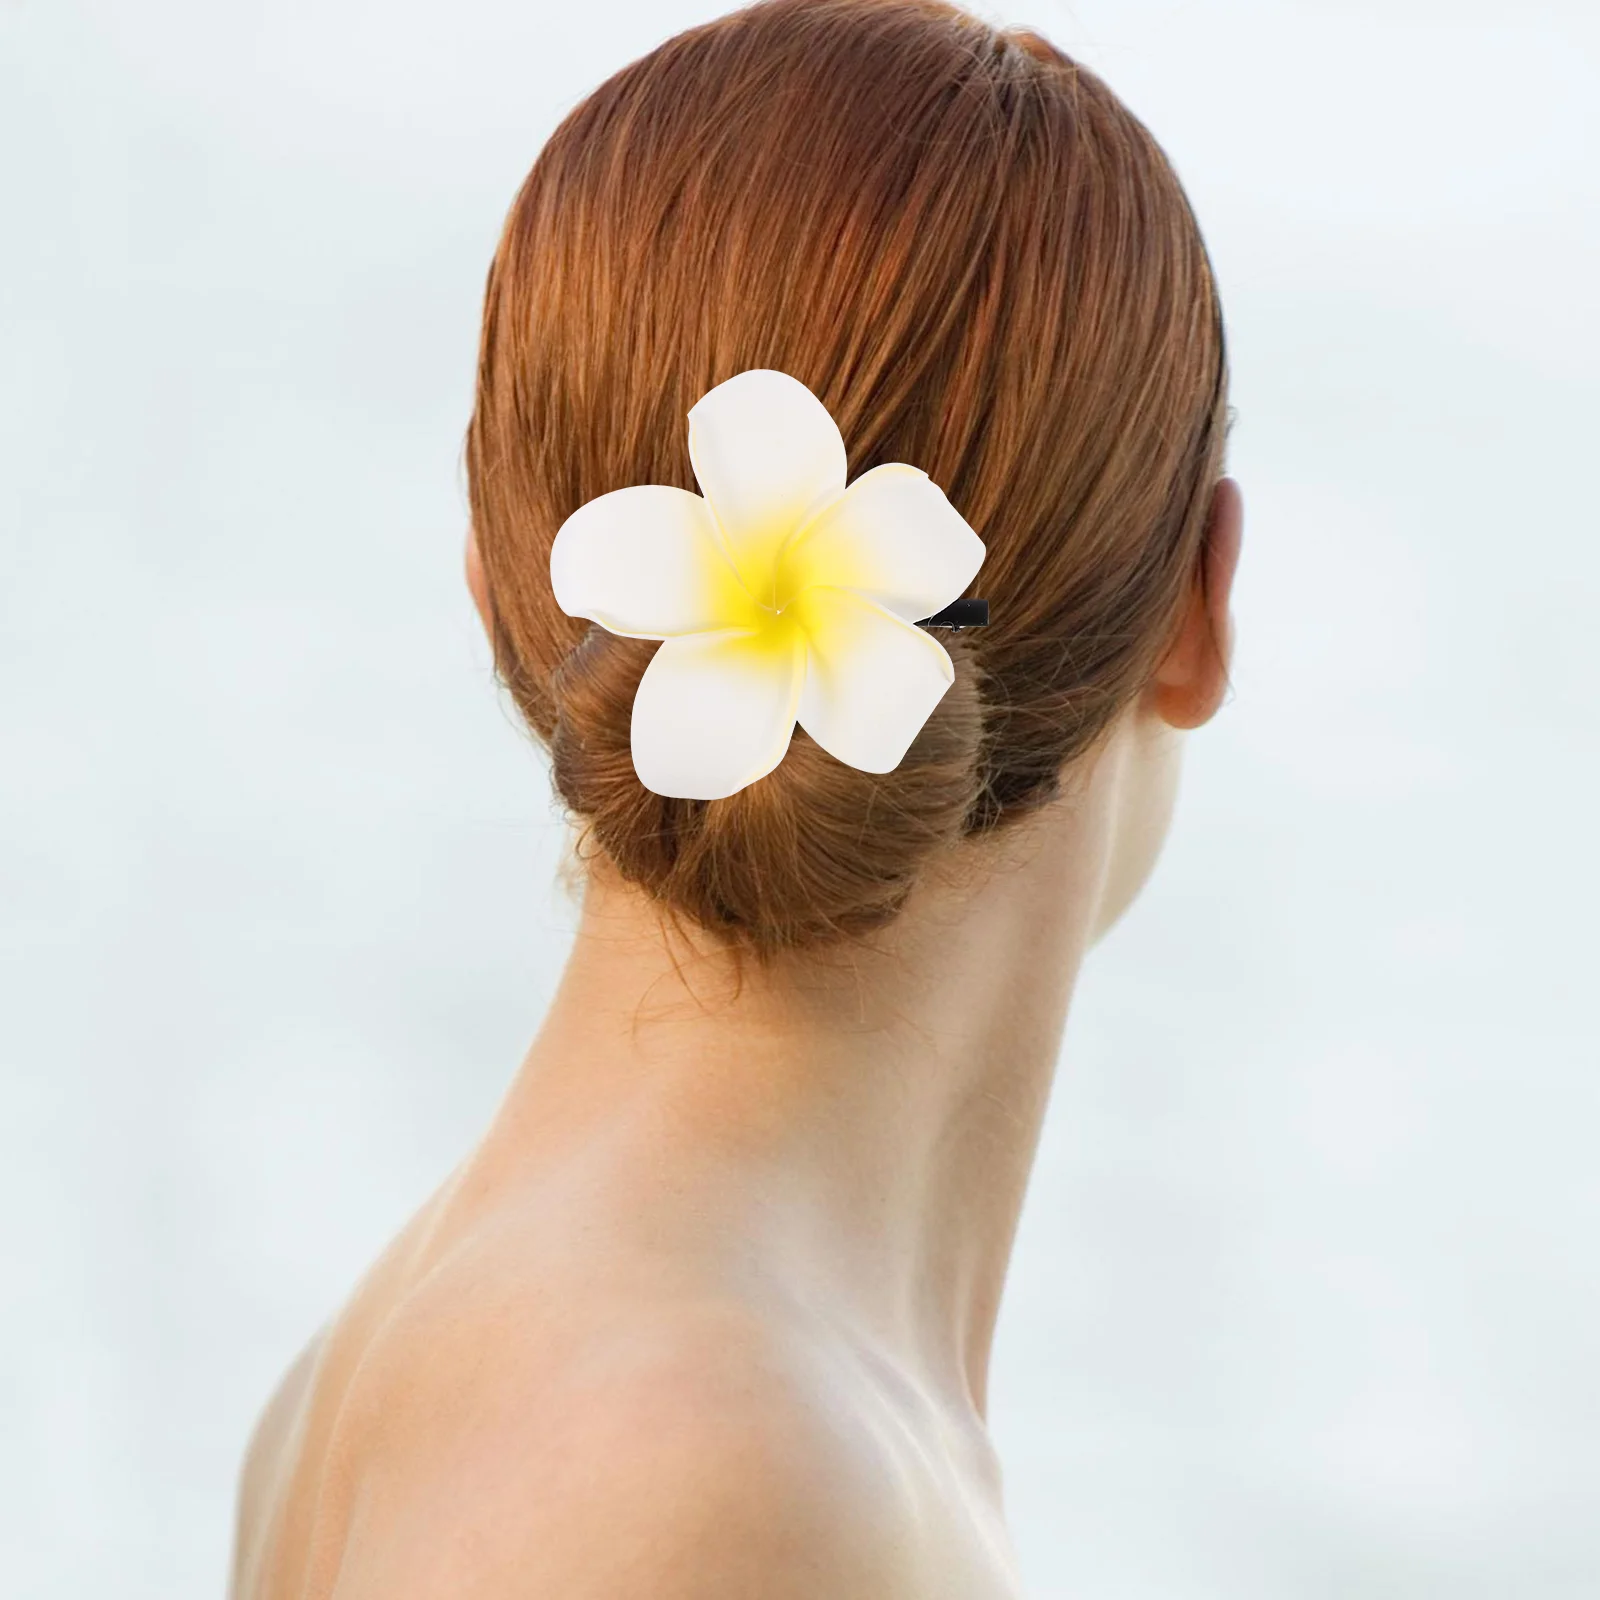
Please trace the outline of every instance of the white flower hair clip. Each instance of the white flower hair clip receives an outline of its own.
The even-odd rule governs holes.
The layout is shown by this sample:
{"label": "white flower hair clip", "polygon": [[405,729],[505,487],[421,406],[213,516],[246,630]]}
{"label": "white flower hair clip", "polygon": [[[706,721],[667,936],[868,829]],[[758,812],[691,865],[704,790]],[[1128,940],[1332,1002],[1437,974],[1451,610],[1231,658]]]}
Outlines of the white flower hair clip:
{"label": "white flower hair clip", "polygon": [[560,608],[620,636],[662,640],[641,678],[632,709],[630,750],[644,786],[663,796],[709,800],[730,796],[774,770],[788,749],[796,721],[830,755],[865,772],[893,771],[955,677],[949,653],[916,623],[959,626],[988,619],[984,601],[957,601],[985,558],[985,545],[922,470],[897,462],[872,468],[846,486],[846,451],[839,429],[821,401],[802,382],[776,369],[749,369],[712,388],[688,413],[690,460],[703,497],[670,485],[618,488],[584,504],[561,525],[551,549],[551,581]]}

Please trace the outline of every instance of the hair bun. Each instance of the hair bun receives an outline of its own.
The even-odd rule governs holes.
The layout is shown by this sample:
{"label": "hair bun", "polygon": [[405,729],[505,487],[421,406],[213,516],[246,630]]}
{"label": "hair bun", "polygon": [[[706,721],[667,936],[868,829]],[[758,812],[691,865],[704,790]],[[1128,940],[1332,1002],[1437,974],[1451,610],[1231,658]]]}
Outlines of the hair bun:
{"label": "hair bun", "polygon": [[888,773],[866,773],[832,758],[796,726],[788,753],[772,772],[724,800],[669,799],[647,789],[637,777],[629,747],[633,694],[656,646],[653,642],[618,637],[594,626],[551,678],[556,721],[550,744],[555,784],[565,803],[584,823],[585,849],[601,849],[623,876],[671,910],[727,935],[762,958],[783,949],[863,932],[889,921],[904,902],[928,853],[959,838],[980,790],[978,763],[984,722],[975,663],[959,636],[947,642],[957,675],[898,766]]}

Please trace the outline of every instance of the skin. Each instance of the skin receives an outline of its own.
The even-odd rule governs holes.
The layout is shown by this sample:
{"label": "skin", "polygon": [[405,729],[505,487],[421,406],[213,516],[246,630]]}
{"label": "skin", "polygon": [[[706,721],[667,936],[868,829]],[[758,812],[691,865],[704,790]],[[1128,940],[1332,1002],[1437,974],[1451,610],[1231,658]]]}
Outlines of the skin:
{"label": "skin", "polygon": [[[965,844],[932,866],[901,916],[863,947],[790,959],[737,985],[714,941],[666,937],[644,898],[599,866],[586,882],[581,924],[554,1002],[484,1137],[393,1243],[285,1378],[257,1427],[240,1481],[234,1600],[443,1600],[443,1596],[806,1600],[996,1600],[1021,1594],[1001,1511],[1001,1476],[985,1423],[989,1359],[1004,1279],[1081,961],[1149,878],[1172,818],[1183,738],[1222,704],[1233,643],[1230,598],[1243,525],[1238,485],[1224,477],[1214,493],[1201,577],[1158,672],[1055,804],[1001,838]],[[469,538],[468,587],[487,617],[482,571]]]}

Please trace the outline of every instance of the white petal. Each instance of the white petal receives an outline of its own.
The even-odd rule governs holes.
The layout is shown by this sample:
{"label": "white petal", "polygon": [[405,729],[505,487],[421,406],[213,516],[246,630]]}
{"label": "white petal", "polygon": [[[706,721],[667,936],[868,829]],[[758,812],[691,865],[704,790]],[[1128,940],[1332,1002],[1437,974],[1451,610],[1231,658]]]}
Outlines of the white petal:
{"label": "white petal", "polygon": [[773,578],[777,551],[818,509],[844,492],[848,465],[843,440],[828,410],[804,384],[786,373],[770,369],[751,369],[723,382],[704,395],[689,412],[689,448],[697,482],[713,508],[734,562],[752,595],[763,605],[775,605]]}
{"label": "white petal", "polygon": [[709,800],[729,796],[771,771],[787,751],[793,732],[805,664],[804,638],[795,627],[781,625],[761,630],[742,630],[666,639],[652,658],[640,682],[632,711],[631,742],[635,769],[646,788],[667,796]]}
{"label": "white petal", "polygon": [[936,639],[861,595],[816,586],[806,591],[784,614],[794,612],[807,638],[807,665],[798,713],[799,722],[817,743],[842,762],[872,773],[894,769],[954,679],[953,663]]}
{"label": "white petal", "polygon": [[701,497],[671,486],[647,485],[615,489],[584,504],[563,523],[551,545],[551,582],[558,605],[570,615],[591,618],[612,633],[644,638],[658,638],[752,624],[757,613],[722,550],[711,509]]}
{"label": "white petal", "polygon": [[782,591],[790,597],[808,584],[824,584],[864,593],[909,623],[925,619],[959,598],[978,572],[985,555],[984,543],[923,471],[902,463],[877,466],[856,479],[840,499],[822,511],[782,555]]}

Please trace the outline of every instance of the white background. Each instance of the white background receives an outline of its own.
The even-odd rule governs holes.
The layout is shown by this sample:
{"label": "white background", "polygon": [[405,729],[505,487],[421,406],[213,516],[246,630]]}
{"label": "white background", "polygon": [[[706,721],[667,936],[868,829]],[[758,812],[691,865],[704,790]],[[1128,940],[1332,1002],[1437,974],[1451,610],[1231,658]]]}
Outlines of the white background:
{"label": "white background", "polygon": [[[1171,152],[1213,249],[1229,321],[1246,517],[1236,698],[1192,743],[1180,819],[1152,888],[1086,969],[1017,1254],[996,1357],[993,1410],[1024,1567],[1037,1600],[1590,1600],[1600,1589],[1599,1025],[1595,1016],[1600,549],[1596,514],[1599,26],[1585,0],[1031,2],[1013,9],[1105,74]],[[269,1388],[387,1238],[476,1138],[539,1020],[571,927],[545,768],[502,710],[459,572],[466,508],[460,464],[485,270],[510,197],[559,115],[624,61],[718,8],[689,1],[0,0],[0,1050],[0,1580],[8,1596],[198,1598],[222,1591],[238,1453]]]}

